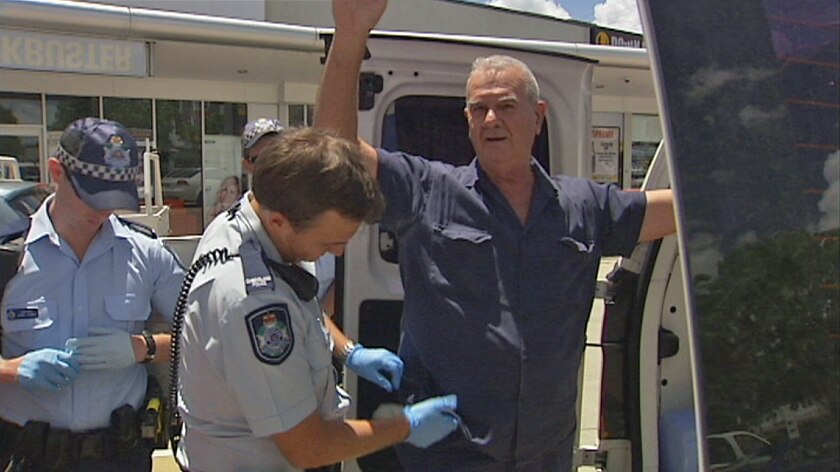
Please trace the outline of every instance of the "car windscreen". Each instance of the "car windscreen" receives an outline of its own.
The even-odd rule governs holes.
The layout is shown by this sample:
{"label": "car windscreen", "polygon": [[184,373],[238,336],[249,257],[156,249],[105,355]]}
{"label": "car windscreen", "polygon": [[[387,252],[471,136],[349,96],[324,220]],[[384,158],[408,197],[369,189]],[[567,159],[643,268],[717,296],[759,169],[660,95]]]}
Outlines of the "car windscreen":
{"label": "car windscreen", "polygon": [[34,186],[26,190],[15,195],[8,200],[8,206],[19,215],[26,216],[32,215],[46,198],[50,193],[44,188],[40,186]]}
{"label": "car windscreen", "polygon": [[736,470],[838,470],[838,430],[840,426],[840,219],[840,148],[838,140],[838,70],[840,10],[837,0],[709,0],[649,0],[647,32],[659,79],[674,187],[678,200],[680,224],[700,350],[707,434],[748,431],[769,442],[770,447],[747,456]]}

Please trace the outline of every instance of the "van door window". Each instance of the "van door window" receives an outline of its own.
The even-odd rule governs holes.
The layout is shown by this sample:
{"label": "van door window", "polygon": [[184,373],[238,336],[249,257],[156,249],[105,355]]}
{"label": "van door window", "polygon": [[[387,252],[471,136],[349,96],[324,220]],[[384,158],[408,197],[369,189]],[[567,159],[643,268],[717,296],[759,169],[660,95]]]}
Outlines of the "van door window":
{"label": "van door window", "polygon": [[[767,453],[741,459],[736,470],[840,470],[840,352],[837,348],[840,319],[840,225],[837,188],[840,141],[837,86],[840,61],[840,10],[836,0],[792,1],[704,2],[673,0],[669,2],[648,2],[661,74],[664,122],[670,124],[671,170],[679,204],[681,226],[701,358],[705,427],[710,435],[729,438],[747,431],[767,446]],[[709,440],[708,449],[714,458],[715,445]]]}

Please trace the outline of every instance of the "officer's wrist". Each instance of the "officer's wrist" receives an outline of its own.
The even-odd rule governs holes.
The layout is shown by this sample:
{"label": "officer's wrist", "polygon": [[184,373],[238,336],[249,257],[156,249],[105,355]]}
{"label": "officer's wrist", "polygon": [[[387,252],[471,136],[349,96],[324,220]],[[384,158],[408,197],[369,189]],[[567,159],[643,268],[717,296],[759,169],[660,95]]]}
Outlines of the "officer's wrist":
{"label": "officer's wrist", "polygon": [[[153,337],[147,333],[143,333],[145,334],[133,335],[131,337],[134,358],[137,363],[147,363],[154,359],[155,344]],[[149,355],[150,351],[153,355]],[[149,344],[151,339],[151,345]]]}
{"label": "officer's wrist", "polygon": [[144,338],[140,335],[131,335],[131,342],[135,361],[139,364],[145,357],[146,347]]}
{"label": "officer's wrist", "polygon": [[5,359],[0,356],[0,383],[11,384],[18,383],[18,371],[23,359],[23,356],[17,358]]}
{"label": "officer's wrist", "polygon": [[336,351],[336,357],[342,364],[346,365],[350,357],[355,350],[362,348],[362,346],[356,343],[348,338],[345,344]]}
{"label": "officer's wrist", "polygon": [[150,332],[143,330],[141,334],[144,342],[145,347],[145,351],[143,355],[143,359],[139,363],[147,363],[151,362],[155,359],[157,350],[157,346],[154,338]]}

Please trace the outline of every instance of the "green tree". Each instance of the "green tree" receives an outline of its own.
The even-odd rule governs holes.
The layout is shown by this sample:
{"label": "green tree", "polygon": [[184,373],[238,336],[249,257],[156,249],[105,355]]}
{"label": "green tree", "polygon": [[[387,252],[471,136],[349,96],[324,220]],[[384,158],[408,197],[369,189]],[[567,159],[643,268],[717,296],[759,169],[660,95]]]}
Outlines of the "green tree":
{"label": "green tree", "polygon": [[[820,400],[836,415],[840,393],[840,341],[840,289],[840,230],[816,235],[802,232],[779,233],[775,237],[735,248],[719,265],[719,276],[700,285],[697,299],[709,425],[711,431],[745,429],[758,424],[762,417],[782,406],[810,400]],[[833,437],[838,438],[838,427],[835,423]]]}

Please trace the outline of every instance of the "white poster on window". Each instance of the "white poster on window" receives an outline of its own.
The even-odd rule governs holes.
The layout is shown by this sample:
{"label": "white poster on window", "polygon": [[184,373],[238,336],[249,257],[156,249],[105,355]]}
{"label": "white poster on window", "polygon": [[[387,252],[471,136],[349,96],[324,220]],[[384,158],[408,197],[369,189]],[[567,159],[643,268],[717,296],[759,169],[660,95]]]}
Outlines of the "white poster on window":
{"label": "white poster on window", "polygon": [[239,136],[215,135],[206,135],[203,148],[203,168],[204,174],[203,191],[205,215],[204,226],[210,223],[215,216],[231,207],[239,198],[242,192],[241,142]]}
{"label": "white poster on window", "polygon": [[592,148],[592,179],[598,182],[605,183],[618,183],[620,172],[620,127],[592,127],[592,134],[593,143]]}

